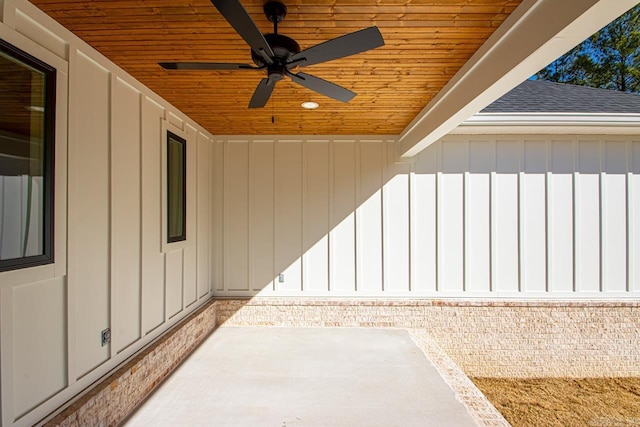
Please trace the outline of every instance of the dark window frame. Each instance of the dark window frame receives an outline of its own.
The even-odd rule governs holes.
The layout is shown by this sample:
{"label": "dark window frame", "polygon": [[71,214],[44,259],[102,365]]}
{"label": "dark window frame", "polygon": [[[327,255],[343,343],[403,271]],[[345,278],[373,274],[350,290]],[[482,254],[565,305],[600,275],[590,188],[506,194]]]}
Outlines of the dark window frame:
{"label": "dark window frame", "polygon": [[[166,161],[167,173],[166,190],[167,198],[166,217],[167,243],[173,243],[187,240],[186,239],[186,221],[187,223],[186,208],[187,203],[186,196],[186,161],[187,153],[186,146],[187,142],[185,138],[183,138],[168,130],[167,129],[166,140]],[[171,233],[172,214],[171,205],[171,199],[172,178],[171,167],[172,159],[170,147],[170,140],[180,143],[182,146],[182,188],[182,232],[178,235],[172,236]]]}
{"label": "dark window frame", "polygon": [[5,54],[43,73],[45,80],[45,99],[43,153],[44,158],[43,169],[44,192],[43,197],[43,253],[39,255],[4,260],[0,260],[0,272],[26,268],[54,263],[54,188],[55,140],[56,81],[57,69],[51,66],[5,41],[0,38],[0,52]]}

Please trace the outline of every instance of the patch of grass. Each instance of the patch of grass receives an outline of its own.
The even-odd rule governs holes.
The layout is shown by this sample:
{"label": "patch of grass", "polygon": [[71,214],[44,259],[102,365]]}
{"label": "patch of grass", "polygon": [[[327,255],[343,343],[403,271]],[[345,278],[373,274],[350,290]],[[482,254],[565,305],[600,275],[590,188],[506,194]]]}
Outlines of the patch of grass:
{"label": "patch of grass", "polygon": [[614,427],[623,426],[640,426],[640,378],[585,378],[581,379],[565,378],[506,379],[501,378],[473,378],[471,379],[513,427],[528,426],[562,427],[573,426]]}

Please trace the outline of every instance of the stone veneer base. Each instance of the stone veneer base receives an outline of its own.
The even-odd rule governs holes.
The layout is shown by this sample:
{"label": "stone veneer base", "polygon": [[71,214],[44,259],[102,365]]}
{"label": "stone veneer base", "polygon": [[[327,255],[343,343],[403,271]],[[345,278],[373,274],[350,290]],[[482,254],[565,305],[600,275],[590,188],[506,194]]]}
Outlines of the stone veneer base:
{"label": "stone veneer base", "polygon": [[208,303],[184,320],[151,346],[108,377],[50,421],[46,425],[76,426],[87,425],[113,426],[127,417],[151,392],[215,327],[223,324],[239,326],[344,327],[385,327],[406,329],[416,343],[438,370],[481,426],[508,426],[507,422],[467,377],[573,377],[640,376],[640,351],[636,345],[640,340],[640,301],[517,301],[368,299],[274,298],[265,297],[250,299],[220,299]]}
{"label": "stone veneer base", "polygon": [[87,426],[115,426],[127,417],[192,351],[216,328],[216,303],[212,301],[206,303],[171,329],[165,334],[115,372],[100,382],[87,393],[45,424],[45,426],[62,426],[66,427]]}
{"label": "stone veneer base", "polygon": [[470,377],[507,377],[511,378],[552,377],[640,377],[640,301],[570,301],[546,300],[524,301],[498,300],[358,299],[280,298],[263,297],[249,300],[221,299],[217,301],[218,324],[237,325],[296,326],[389,327],[422,330]]}

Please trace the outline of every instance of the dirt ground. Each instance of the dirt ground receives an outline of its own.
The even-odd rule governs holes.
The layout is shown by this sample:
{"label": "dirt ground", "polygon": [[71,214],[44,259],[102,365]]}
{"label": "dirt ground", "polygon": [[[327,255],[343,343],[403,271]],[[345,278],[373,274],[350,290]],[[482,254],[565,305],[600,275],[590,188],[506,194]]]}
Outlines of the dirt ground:
{"label": "dirt ground", "polygon": [[521,379],[471,378],[475,384],[514,427],[527,426],[557,426],[561,427],[574,426],[614,427],[623,426],[640,426],[640,378],[599,378],[577,379],[565,378]]}

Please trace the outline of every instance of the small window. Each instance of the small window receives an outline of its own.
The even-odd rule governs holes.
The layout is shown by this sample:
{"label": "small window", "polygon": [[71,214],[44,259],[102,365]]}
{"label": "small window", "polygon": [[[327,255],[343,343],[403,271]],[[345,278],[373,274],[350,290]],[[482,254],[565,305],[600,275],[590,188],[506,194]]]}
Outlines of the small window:
{"label": "small window", "polygon": [[186,240],[186,140],[167,130],[167,242],[171,243]]}
{"label": "small window", "polygon": [[4,271],[53,263],[53,187],[55,98],[56,69],[0,39],[0,271]]}

